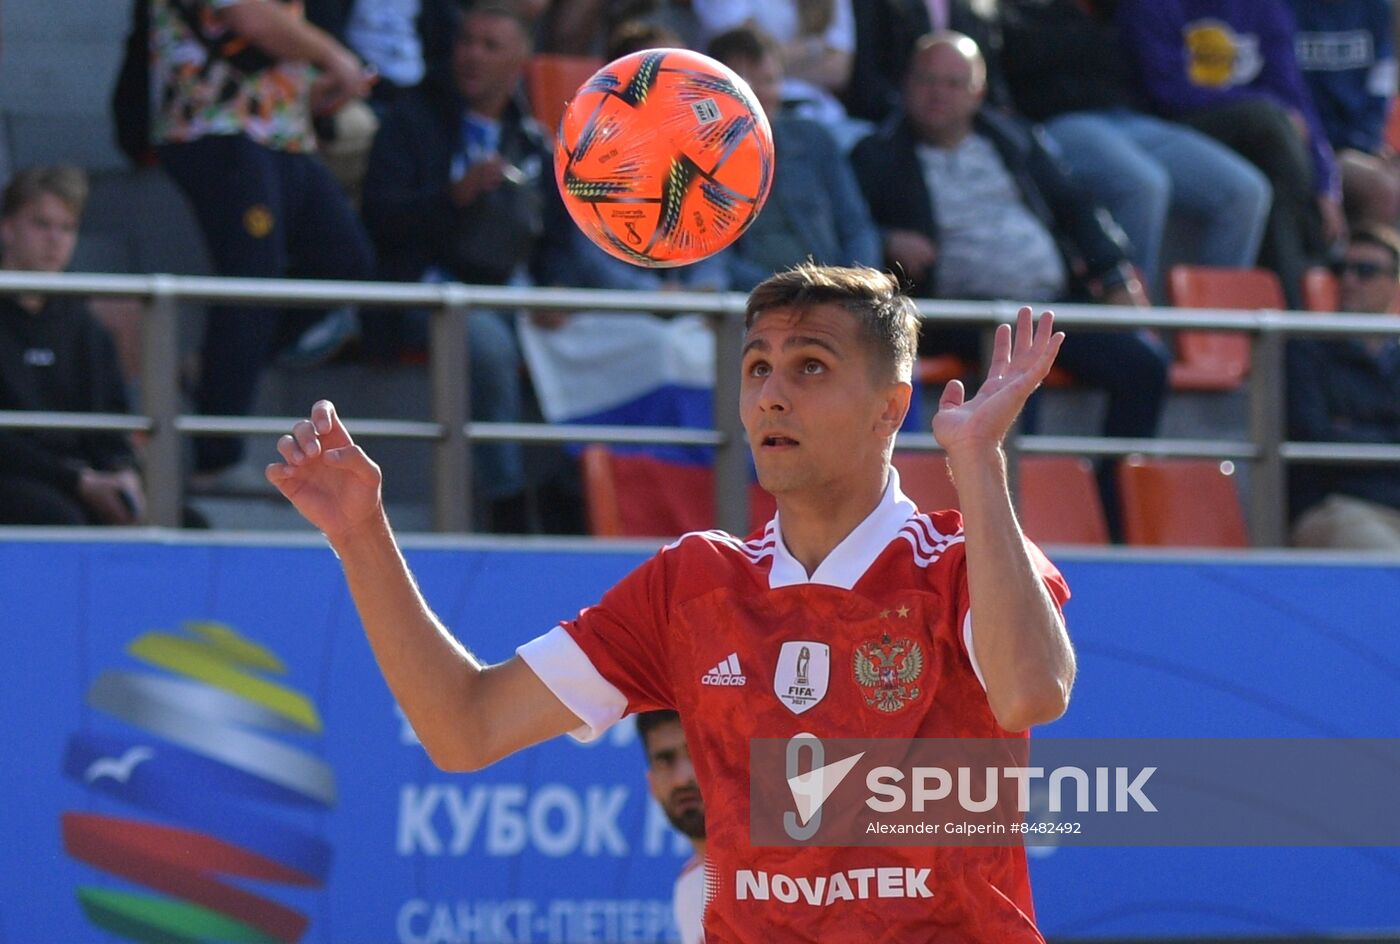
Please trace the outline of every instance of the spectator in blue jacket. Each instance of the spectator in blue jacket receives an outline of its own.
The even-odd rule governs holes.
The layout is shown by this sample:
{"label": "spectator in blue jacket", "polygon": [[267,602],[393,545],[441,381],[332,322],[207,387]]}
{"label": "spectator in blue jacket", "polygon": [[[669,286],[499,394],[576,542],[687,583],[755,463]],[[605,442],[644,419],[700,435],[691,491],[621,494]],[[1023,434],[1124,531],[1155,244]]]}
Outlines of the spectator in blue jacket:
{"label": "spectator in blue jacket", "polygon": [[1297,58],[1328,139],[1337,154],[1348,219],[1357,225],[1393,223],[1400,214],[1400,168],[1384,142],[1384,130],[1396,89],[1396,63],[1392,30],[1392,4],[1386,0],[1291,0],[1298,27],[1296,42]]}
{"label": "spectator in blue jacket", "polygon": [[[397,281],[458,281],[480,284],[508,284],[541,269],[548,239],[568,232],[553,182],[546,136],[521,103],[518,88],[531,47],[530,23],[508,4],[484,1],[465,13],[454,45],[450,88],[429,82],[405,94],[389,113],[375,141],[364,184],[364,215],[379,250],[380,276]],[[483,312],[468,317],[470,399],[472,419],[496,422],[520,421],[522,413],[521,358],[511,312]],[[478,492],[490,502],[491,528],[502,533],[528,529],[523,450],[518,442],[478,443],[474,448]],[[366,315],[364,322],[366,347],[380,355],[426,348],[426,313]]]}
{"label": "spectator in blue jacket", "polygon": [[746,292],[773,274],[809,259],[820,264],[878,266],[882,262],[879,238],[855,177],[833,138],[820,123],[782,113],[782,64],[775,41],[754,27],[744,26],[720,34],[709,44],[708,53],[731,68],[750,85],[772,124],[776,158],[772,189],[764,210],[727,253],[730,288]]}
{"label": "spectator in blue jacket", "polygon": [[[1302,441],[1400,445],[1400,338],[1381,336],[1362,338],[1292,340],[1287,347],[1287,393],[1289,438]],[[1298,465],[1289,470],[1289,493],[1293,543],[1298,546],[1400,551],[1400,476],[1393,465],[1328,466]],[[1339,278],[1340,307],[1343,311],[1382,314],[1395,312],[1400,300],[1400,234],[1385,226],[1356,230],[1342,258],[1333,266]]]}
{"label": "spectator in blue jacket", "polygon": [[1119,32],[1142,92],[1160,114],[1187,123],[1235,149],[1262,169],[1273,187],[1274,201],[1261,252],[1261,262],[1279,275],[1290,306],[1302,308],[1301,281],[1305,269],[1345,233],[1340,179],[1333,151],[1298,68],[1294,48],[1295,24],[1285,0],[1121,0],[1115,13]]}

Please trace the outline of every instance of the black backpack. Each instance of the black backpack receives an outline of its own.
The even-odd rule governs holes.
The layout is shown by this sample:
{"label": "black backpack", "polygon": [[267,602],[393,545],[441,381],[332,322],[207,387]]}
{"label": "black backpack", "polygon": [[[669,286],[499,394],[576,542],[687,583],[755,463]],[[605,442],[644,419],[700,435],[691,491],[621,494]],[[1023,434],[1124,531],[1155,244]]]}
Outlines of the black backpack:
{"label": "black backpack", "polygon": [[[151,0],[132,0],[131,27],[126,39],[123,57],[113,90],[110,105],[113,118],[117,148],[136,166],[153,166],[157,161],[152,141],[150,52]],[[244,74],[251,75],[274,64],[276,60],[235,35],[211,40],[201,28],[197,14],[186,0],[169,0],[172,10],[183,19],[206,50],[210,61],[222,59]]]}

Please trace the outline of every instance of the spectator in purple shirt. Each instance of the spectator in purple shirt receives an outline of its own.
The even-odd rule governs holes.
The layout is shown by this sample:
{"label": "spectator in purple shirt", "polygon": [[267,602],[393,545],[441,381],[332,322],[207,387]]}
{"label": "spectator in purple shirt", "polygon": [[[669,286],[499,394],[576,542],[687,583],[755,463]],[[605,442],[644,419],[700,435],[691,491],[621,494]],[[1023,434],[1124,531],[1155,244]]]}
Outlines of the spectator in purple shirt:
{"label": "spectator in purple shirt", "polygon": [[1299,71],[1294,51],[1295,24],[1285,0],[1120,0],[1116,19],[1121,38],[1145,97],[1159,113],[1191,125],[1237,150],[1263,170],[1274,188],[1274,204],[1261,252],[1261,262],[1279,274],[1290,306],[1301,306],[1301,277],[1308,265],[1345,234],[1339,174],[1334,154]]}

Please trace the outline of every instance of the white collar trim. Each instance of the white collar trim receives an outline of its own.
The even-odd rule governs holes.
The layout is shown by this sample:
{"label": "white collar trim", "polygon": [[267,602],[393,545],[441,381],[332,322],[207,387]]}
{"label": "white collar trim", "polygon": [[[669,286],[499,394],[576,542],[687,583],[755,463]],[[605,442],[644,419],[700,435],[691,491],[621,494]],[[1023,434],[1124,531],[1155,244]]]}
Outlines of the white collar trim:
{"label": "white collar trim", "polygon": [[776,514],[770,525],[773,538],[773,562],[769,577],[770,589],[810,583],[833,586],[850,590],[896,536],[901,528],[917,511],[913,502],[900,491],[898,471],[890,465],[887,484],[877,507],[833,549],[809,578],[804,568],[787,550],[782,534],[780,516]]}

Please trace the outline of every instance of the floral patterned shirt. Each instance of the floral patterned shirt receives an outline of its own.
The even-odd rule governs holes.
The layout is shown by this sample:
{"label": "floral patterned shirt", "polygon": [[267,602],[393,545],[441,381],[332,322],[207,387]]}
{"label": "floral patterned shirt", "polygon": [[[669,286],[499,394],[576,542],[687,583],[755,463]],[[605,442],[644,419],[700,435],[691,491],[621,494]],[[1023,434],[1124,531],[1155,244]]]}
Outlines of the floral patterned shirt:
{"label": "floral patterned shirt", "polygon": [[[222,58],[211,55],[206,44],[197,38],[186,19],[172,5],[173,0],[152,0],[151,67],[153,138],[157,144],[190,142],[207,136],[243,134],[261,145],[280,151],[309,152],[316,148],[308,103],[313,67],[301,62],[280,62],[247,74]],[[205,38],[218,45],[230,36],[217,14],[243,0],[184,0],[193,10]],[[298,16],[303,12],[300,1],[286,3]]]}

